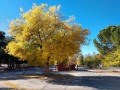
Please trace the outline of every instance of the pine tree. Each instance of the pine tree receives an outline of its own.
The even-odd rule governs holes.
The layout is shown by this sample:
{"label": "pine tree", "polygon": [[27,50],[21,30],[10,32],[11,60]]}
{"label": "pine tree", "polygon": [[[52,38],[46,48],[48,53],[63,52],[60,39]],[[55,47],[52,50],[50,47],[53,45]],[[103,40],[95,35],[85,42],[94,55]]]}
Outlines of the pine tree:
{"label": "pine tree", "polygon": [[117,49],[118,47],[119,49],[120,43],[120,25],[118,26],[109,26],[106,28],[100,31],[100,32],[97,37],[98,37],[98,41],[99,40],[98,42],[95,38],[93,41],[95,46],[102,55],[105,55],[112,51]]}

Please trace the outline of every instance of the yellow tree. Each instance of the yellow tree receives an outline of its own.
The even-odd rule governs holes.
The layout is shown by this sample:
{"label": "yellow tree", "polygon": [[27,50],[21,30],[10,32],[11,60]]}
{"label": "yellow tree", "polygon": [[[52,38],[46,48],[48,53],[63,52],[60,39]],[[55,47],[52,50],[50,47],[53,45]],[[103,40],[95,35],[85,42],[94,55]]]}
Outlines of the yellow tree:
{"label": "yellow tree", "polygon": [[42,4],[41,6],[33,5],[32,9],[27,12],[21,14],[20,18],[17,19],[10,22],[10,35],[15,39],[7,45],[6,49],[8,53],[20,58],[24,60],[28,60],[29,64],[36,66],[46,65],[46,71],[48,71],[48,67],[50,62],[55,61],[60,61],[64,60],[70,56],[72,56],[80,51],[80,46],[86,43],[87,39],[87,37],[86,37],[89,33],[89,31],[87,29],[83,30],[79,25],[71,23],[70,22],[73,18],[71,17],[70,19],[66,20],[61,20],[59,13],[60,6],[49,6],[46,4]]}
{"label": "yellow tree", "polygon": [[105,56],[104,57],[103,61],[102,62],[103,66],[108,67],[112,67],[110,66],[115,67],[120,67],[120,48],[117,49],[119,50],[115,50],[111,52]]}

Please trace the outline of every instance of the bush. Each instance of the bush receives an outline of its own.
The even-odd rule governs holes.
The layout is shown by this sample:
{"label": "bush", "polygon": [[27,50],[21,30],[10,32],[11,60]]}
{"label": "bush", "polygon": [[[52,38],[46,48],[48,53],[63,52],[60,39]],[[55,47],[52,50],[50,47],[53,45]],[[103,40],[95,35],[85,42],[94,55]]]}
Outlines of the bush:
{"label": "bush", "polygon": [[96,55],[87,55],[84,59],[84,63],[87,68],[98,68],[99,66],[100,65],[101,65],[102,56],[98,54]]}

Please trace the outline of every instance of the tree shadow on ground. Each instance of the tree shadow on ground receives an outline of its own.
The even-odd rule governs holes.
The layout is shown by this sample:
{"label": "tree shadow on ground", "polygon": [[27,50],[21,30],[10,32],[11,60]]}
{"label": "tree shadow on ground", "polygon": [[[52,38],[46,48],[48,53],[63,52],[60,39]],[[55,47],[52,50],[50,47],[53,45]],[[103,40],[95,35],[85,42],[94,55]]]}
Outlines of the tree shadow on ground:
{"label": "tree shadow on ground", "polygon": [[60,78],[62,77],[57,78],[53,77],[53,79],[46,81],[49,83],[60,85],[76,86],[85,86],[95,88],[101,90],[120,90],[120,77],[114,76],[79,76],[81,77],[69,76],[70,77],[65,76],[68,78],[64,79],[66,78]]}
{"label": "tree shadow on ground", "polygon": [[15,90],[12,88],[0,88],[0,90]]}
{"label": "tree shadow on ground", "polygon": [[[67,74],[69,75],[65,74],[67,75],[59,74],[53,74],[47,75],[33,74],[29,75],[31,74],[26,75],[28,74],[23,75],[25,74],[21,75],[15,76],[8,76],[6,75],[0,76],[0,80],[15,80],[24,79],[24,80],[33,78],[39,80],[43,80],[50,84],[59,85],[74,86],[83,86],[95,88],[99,90],[120,90],[120,77],[116,76],[74,76]],[[11,89],[6,89],[8,88],[2,89],[0,87],[0,90],[13,90]]]}

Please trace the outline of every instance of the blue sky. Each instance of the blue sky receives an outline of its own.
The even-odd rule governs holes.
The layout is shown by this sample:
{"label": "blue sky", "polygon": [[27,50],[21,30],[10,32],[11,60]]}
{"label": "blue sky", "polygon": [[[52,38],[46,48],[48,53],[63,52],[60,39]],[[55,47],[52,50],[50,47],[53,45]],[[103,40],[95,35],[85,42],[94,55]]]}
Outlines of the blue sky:
{"label": "blue sky", "polygon": [[84,29],[86,28],[90,30],[90,35],[88,36],[91,41],[89,45],[88,46],[84,46],[82,49],[83,54],[87,54],[88,53],[92,54],[94,52],[98,53],[97,52],[96,48],[95,48],[93,43],[93,39],[96,38],[99,31],[105,28],[110,25],[119,25],[120,23],[120,0],[0,0],[0,30],[5,31],[7,33],[9,29],[8,26],[9,25],[8,20],[17,19],[15,18],[19,17],[20,12],[20,8],[22,8],[25,10],[23,11],[28,11],[35,2],[38,5],[42,4],[40,3],[45,3],[50,5],[61,5],[61,13],[64,13],[65,17],[70,17],[68,16],[74,15],[76,18],[75,22],[81,24]]}

